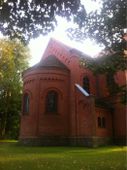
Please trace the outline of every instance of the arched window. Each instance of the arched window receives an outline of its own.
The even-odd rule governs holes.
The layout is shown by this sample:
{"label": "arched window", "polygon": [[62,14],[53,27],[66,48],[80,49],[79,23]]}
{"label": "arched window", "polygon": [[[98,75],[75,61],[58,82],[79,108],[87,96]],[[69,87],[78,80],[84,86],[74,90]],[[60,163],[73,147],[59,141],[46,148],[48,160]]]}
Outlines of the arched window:
{"label": "arched window", "polygon": [[89,86],[90,82],[89,84],[89,79],[86,75],[83,79],[83,89],[87,91],[89,94],[90,92],[90,84]]}
{"label": "arched window", "polygon": [[56,113],[57,111],[57,109],[58,105],[57,107],[58,103],[58,95],[56,91],[49,91],[46,97],[46,113]]}
{"label": "arched window", "polygon": [[27,93],[25,93],[23,97],[23,114],[28,114],[29,112],[29,102],[30,104],[29,94]]}

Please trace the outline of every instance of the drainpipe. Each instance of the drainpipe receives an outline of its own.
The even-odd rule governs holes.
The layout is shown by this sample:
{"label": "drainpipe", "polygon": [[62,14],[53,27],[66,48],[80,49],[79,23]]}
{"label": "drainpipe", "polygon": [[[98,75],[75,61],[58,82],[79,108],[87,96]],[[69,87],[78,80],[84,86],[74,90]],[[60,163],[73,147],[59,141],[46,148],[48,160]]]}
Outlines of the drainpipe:
{"label": "drainpipe", "polygon": [[77,90],[75,85],[75,131],[76,143],[77,145],[77,141],[78,131],[78,114],[77,101]]}

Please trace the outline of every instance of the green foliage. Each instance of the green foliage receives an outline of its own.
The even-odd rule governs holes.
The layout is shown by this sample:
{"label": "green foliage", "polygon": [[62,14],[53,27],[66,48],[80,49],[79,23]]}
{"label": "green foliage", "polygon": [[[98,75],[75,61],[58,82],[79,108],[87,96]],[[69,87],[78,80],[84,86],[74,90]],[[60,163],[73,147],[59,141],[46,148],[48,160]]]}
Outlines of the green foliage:
{"label": "green foliage", "polygon": [[31,37],[36,37],[41,34],[44,35],[55,29],[56,24],[57,22],[56,19],[56,15],[57,15],[70,19],[73,13],[74,14],[78,10],[80,2],[80,0],[46,0],[36,0],[32,1],[16,0],[8,0],[6,1],[1,1],[0,6],[0,30],[4,35],[8,35],[13,38],[13,37],[17,37],[24,40],[24,41],[28,41]]}
{"label": "green foliage", "polygon": [[124,34],[124,29],[126,29],[126,11],[127,1],[125,0],[101,0],[99,1],[103,4],[102,5],[101,9],[95,11],[90,13],[87,15],[85,15],[85,11],[83,8],[75,14],[74,21],[74,22],[78,23],[79,27],[79,29],[76,29],[72,28],[68,29],[69,34],[71,37],[72,38],[79,40],[86,39],[87,37],[90,38],[100,44],[105,46],[107,50],[111,49],[118,52],[121,51],[126,48],[126,41],[122,38]]}
{"label": "green foliage", "polygon": [[80,62],[82,62],[82,66],[84,62],[85,63],[84,66],[90,69],[96,74],[107,74],[111,73],[110,74],[114,73],[114,74],[118,71],[123,71],[127,69],[127,57],[121,52],[117,53],[109,54],[105,55],[107,54],[102,54],[102,56],[95,58],[84,58],[81,56]]}
{"label": "green foliage", "polygon": [[83,61],[85,66],[92,70],[95,74],[99,73],[104,74],[116,73],[117,71],[122,70],[122,71],[127,69],[127,56],[125,55],[125,51],[127,47],[127,43],[125,38],[123,38],[125,35],[124,31],[126,30],[127,32],[126,23],[126,11],[127,1],[125,0],[101,0],[99,1],[103,4],[102,5],[101,9],[97,10],[86,15],[83,6],[78,12],[78,14],[75,14],[74,18],[74,22],[78,23],[80,29],[76,29],[72,28],[68,29],[68,34],[71,38],[76,40],[81,41],[89,37],[92,41],[93,40],[101,45],[103,45],[105,48],[101,55],[102,56],[95,59],[87,59],[87,60],[82,57],[81,61],[83,66]]}
{"label": "green foliage", "polygon": [[7,39],[0,39],[0,45],[1,43],[0,50],[0,137],[5,137],[3,136],[8,135],[10,137],[14,137],[14,139],[17,135],[19,124],[19,116],[21,108],[21,94],[22,84],[21,77],[22,71],[28,67],[28,63],[29,53],[28,49],[19,41],[15,39],[14,41]]}
{"label": "green foliage", "polygon": [[81,147],[28,147],[18,146],[14,143],[7,144],[3,143],[5,144],[0,144],[0,166],[2,170],[19,170],[17,169],[24,170],[114,170],[125,170],[126,168],[126,154],[127,148],[125,147],[104,147],[93,149]]}

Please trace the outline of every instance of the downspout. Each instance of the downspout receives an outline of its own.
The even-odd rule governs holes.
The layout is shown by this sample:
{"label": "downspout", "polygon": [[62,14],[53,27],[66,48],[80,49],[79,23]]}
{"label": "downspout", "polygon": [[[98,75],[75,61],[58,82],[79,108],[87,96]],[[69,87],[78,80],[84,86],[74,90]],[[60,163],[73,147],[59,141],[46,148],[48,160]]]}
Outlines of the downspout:
{"label": "downspout", "polygon": [[77,145],[77,141],[78,131],[78,114],[77,101],[77,96],[76,85],[75,87],[75,131],[76,143]]}

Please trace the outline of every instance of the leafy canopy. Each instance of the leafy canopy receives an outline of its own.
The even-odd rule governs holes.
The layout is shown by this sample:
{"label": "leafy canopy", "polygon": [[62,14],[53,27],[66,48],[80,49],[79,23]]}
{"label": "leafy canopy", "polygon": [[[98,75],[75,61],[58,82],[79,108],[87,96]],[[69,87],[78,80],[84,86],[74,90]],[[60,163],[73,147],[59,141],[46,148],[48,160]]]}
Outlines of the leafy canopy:
{"label": "leafy canopy", "polygon": [[107,48],[111,48],[118,51],[125,48],[125,42],[122,38],[123,34],[123,31],[126,27],[126,7],[127,3],[126,0],[92,0],[94,1],[98,1],[102,4],[100,10],[95,11],[87,14],[85,9],[79,0],[27,0],[29,1],[22,0],[0,0],[0,30],[4,35],[8,35],[12,38],[17,37],[27,42],[30,38],[39,36],[41,34],[43,35],[47,34],[54,29],[57,23],[56,16],[58,15],[64,17],[68,19],[73,19],[73,21],[79,25],[79,29],[74,29],[72,28],[68,30],[70,32],[70,36],[74,38],[80,40],[84,38],[89,37],[92,39],[96,40],[96,42],[102,44]]}
{"label": "leafy canopy", "polygon": [[[77,12],[77,15],[74,16],[74,23],[78,23],[79,27],[75,29],[76,28],[69,28],[68,31],[68,35],[73,39],[80,41],[84,40],[87,38],[89,38],[99,44],[104,46],[105,47],[103,52],[101,53],[99,58],[91,60],[84,61],[86,67],[86,65],[96,73],[107,73],[111,72],[114,73],[118,71],[119,70],[123,70],[127,69],[127,57],[125,53],[127,49],[127,36],[126,32],[127,30],[126,25],[127,21],[126,12],[127,1],[125,0],[100,0],[101,6],[100,10],[93,11],[86,15],[85,16],[85,12],[84,8]],[[82,62],[83,64],[83,60],[82,58]]]}
{"label": "leafy canopy", "polygon": [[127,1],[125,0],[100,0],[101,6],[99,10],[93,11],[86,15],[83,14],[85,14],[85,10],[83,8],[79,11],[77,13],[74,17],[74,22],[79,24],[79,29],[70,28],[68,31],[70,34],[71,38],[79,40],[85,39],[88,37],[106,47],[106,49],[111,49],[115,51],[120,51],[125,49],[126,47],[126,43],[125,39],[123,39],[124,34],[127,28],[126,24],[127,22],[126,11]]}
{"label": "leafy canopy", "polygon": [[29,51],[19,40],[0,39],[0,137],[6,135],[4,134],[12,133],[13,135],[17,133],[18,122],[19,120],[19,115],[21,108],[21,96],[22,84],[21,77],[22,71],[28,67]]}
{"label": "leafy canopy", "polygon": [[4,35],[8,35],[12,38],[17,37],[24,40],[24,41],[28,41],[31,37],[36,37],[41,34],[45,35],[54,29],[57,22],[56,19],[56,15],[57,15],[70,19],[73,14],[78,10],[80,2],[80,0],[31,0],[25,1],[27,0],[10,0],[4,1],[6,0],[1,0],[0,7],[0,30]]}

